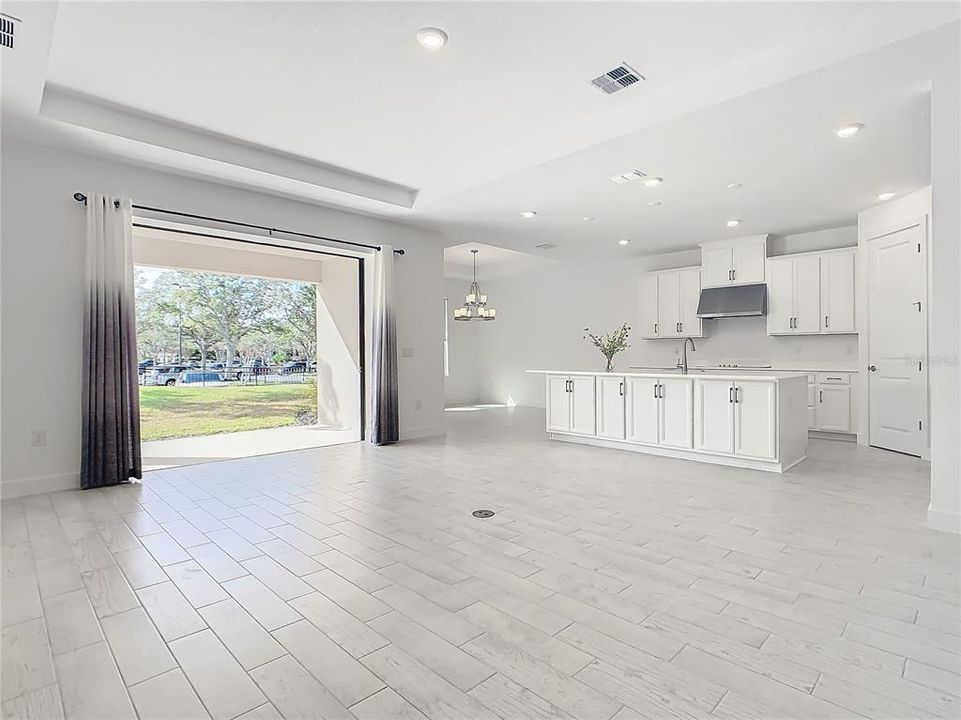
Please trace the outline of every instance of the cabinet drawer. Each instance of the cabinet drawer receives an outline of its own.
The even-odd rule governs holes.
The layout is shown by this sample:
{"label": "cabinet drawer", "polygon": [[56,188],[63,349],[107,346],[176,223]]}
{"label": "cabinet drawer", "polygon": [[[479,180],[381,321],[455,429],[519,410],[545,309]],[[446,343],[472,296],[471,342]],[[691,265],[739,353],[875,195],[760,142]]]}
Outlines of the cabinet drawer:
{"label": "cabinet drawer", "polygon": [[851,373],[818,373],[817,378],[817,383],[824,385],[849,385],[851,382]]}

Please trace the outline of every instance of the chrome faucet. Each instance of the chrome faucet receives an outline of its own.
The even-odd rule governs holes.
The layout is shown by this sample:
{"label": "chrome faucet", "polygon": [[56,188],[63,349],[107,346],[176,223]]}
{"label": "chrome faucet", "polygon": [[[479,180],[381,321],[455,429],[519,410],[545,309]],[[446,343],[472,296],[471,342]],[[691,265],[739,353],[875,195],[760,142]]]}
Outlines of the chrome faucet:
{"label": "chrome faucet", "polygon": [[688,337],[684,339],[682,347],[682,354],[681,367],[683,375],[688,373],[688,368],[687,347],[689,342],[692,351],[696,351],[695,343],[692,338]]}

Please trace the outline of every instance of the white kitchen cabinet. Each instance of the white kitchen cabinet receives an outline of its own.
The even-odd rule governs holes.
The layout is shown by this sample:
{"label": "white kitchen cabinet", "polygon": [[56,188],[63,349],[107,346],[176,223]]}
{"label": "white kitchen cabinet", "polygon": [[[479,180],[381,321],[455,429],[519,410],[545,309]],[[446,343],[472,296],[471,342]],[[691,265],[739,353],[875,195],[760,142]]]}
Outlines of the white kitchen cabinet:
{"label": "white kitchen cabinet", "polygon": [[552,439],[643,453],[781,473],[806,458],[808,423],[805,395],[807,376],[796,372],[742,376],[728,373],[696,376],[666,373],[609,373],[530,370],[547,376],[547,429]]}
{"label": "white kitchen cabinet", "polygon": [[693,381],[689,379],[673,377],[660,378],[658,417],[658,443],[663,446],[679,448],[693,448]]}
{"label": "white kitchen cabinet", "polygon": [[820,333],[856,333],[855,316],[855,252],[854,248],[836,252],[825,253],[820,256]]}
{"label": "white kitchen cabinet", "polygon": [[659,381],[657,377],[627,377],[627,417],[626,440],[634,442],[657,444],[659,435],[659,411],[658,391]]}
{"label": "white kitchen cabinet", "polygon": [[596,426],[595,411],[595,379],[593,375],[547,375],[547,431],[552,432],[567,432],[594,435]]}
{"label": "white kitchen cabinet", "polygon": [[667,447],[692,448],[693,381],[687,378],[671,377],[629,377],[627,400],[627,441],[661,445]]}
{"label": "white kitchen cabinet", "polygon": [[624,376],[605,375],[596,377],[596,433],[598,437],[614,439],[625,439],[625,380]]}
{"label": "white kitchen cabinet", "polygon": [[776,389],[774,383],[766,381],[748,381],[736,381],[734,388],[734,453],[739,456],[756,458],[773,459],[776,455]]}
{"label": "white kitchen cabinet", "polygon": [[707,380],[698,379],[694,384],[694,449],[733,455],[734,445],[733,381],[727,379]]}
{"label": "white kitchen cabinet", "polygon": [[854,248],[783,256],[767,259],[768,304],[767,327],[768,335],[855,333],[855,255]]}
{"label": "white kitchen cabinet", "polygon": [[639,333],[641,337],[651,339],[657,338],[659,329],[658,316],[658,273],[645,273],[641,275],[639,292],[640,312],[640,324]]}
{"label": "white kitchen cabinet", "polygon": [[641,280],[641,333],[644,338],[651,339],[689,337],[701,337],[703,332],[702,320],[697,317],[697,306],[700,298],[701,282],[701,271],[699,267],[675,269],[646,273]]}
{"label": "white kitchen cabinet", "polygon": [[820,261],[818,255],[797,255],[767,259],[768,299],[767,330],[769,335],[786,334],[818,334],[820,327]]}
{"label": "white kitchen cabinet", "polygon": [[765,262],[767,251],[767,234],[736,239],[701,244],[701,279],[703,287],[714,287],[732,285],[765,283]]}
{"label": "white kitchen cabinet", "polygon": [[830,432],[850,433],[852,416],[851,386],[819,385],[815,405],[815,422],[817,429]]}
{"label": "white kitchen cabinet", "polygon": [[596,428],[595,405],[595,377],[591,375],[571,375],[571,432],[583,434],[594,434]]}
{"label": "white kitchen cabinet", "polygon": [[701,450],[729,454],[742,457],[762,459],[773,459],[776,455],[777,408],[775,382],[764,380],[708,380],[697,379],[695,383],[694,448]]}

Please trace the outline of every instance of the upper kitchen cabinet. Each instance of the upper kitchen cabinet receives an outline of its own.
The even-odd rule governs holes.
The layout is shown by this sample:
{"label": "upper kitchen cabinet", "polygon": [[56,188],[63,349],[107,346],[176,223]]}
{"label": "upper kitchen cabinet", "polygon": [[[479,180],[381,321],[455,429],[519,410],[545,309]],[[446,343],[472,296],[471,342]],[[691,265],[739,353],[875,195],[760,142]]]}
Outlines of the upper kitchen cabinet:
{"label": "upper kitchen cabinet", "polygon": [[701,244],[701,283],[703,287],[713,287],[761,283],[765,283],[765,265],[768,235],[759,235],[730,240],[724,240]]}
{"label": "upper kitchen cabinet", "polygon": [[767,324],[768,335],[856,333],[854,315],[855,277],[854,273],[855,257],[854,247],[839,250],[797,254],[770,258],[767,262],[768,305]]}
{"label": "upper kitchen cabinet", "polygon": [[702,321],[696,315],[701,286],[701,268],[693,267],[645,273],[642,277],[640,297],[641,303],[641,336],[648,339],[690,337],[702,337]]}

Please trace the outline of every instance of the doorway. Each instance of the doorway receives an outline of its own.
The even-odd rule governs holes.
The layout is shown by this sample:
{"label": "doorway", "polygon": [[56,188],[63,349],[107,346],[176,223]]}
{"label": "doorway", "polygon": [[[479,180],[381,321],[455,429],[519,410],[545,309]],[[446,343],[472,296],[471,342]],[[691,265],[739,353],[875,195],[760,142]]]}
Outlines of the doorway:
{"label": "doorway", "polygon": [[136,227],[133,241],[137,280],[137,323],[141,376],[141,431],[144,469],[150,470],[353,442],[363,439],[364,355],[363,259],[308,249],[191,234],[185,231]]}
{"label": "doorway", "polygon": [[927,286],[926,229],[924,219],[873,238],[867,244],[868,304],[869,336],[868,343],[869,445],[921,457],[927,446],[928,381],[927,358]]}

